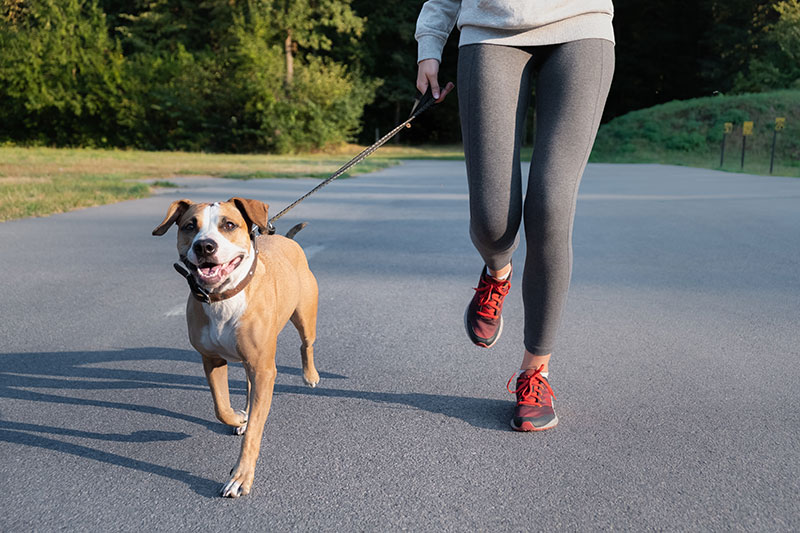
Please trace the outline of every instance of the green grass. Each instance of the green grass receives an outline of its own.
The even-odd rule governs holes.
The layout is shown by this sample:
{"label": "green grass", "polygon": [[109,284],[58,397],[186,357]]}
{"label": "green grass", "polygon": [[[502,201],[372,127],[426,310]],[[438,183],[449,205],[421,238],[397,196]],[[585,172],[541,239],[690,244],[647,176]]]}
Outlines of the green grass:
{"label": "green grass", "polygon": [[[154,187],[179,187],[181,176],[209,176],[236,179],[328,177],[364,147],[347,145],[332,152],[292,155],[241,155],[176,152],[150,152],[131,150],[64,149],[0,146],[0,221],[50,214],[148,196]],[[458,158],[461,150],[457,147],[413,148],[386,145],[365,161],[354,167],[349,174],[370,172],[393,165],[403,159],[428,158]]]}
{"label": "green grass", "polygon": [[[754,121],[754,133],[747,138],[744,172],[765,175],[769,173],[770,151],[776,117],[786,117],[786,127],[777,137],[773,175],[800,177],[800,90],[786,90],[767,93],[709,97],[672,102],[646,109],[632,112],[617,118],[602,126],[599,132],[590,161],[614,163],[652,163],[671,164],[741,172],[742,127],[743,121]],[[733,132],[727,136],[724,165],[720,168],[720,154],[724,122],[733,122]]]}
{"label": "green grass", "polygon": [[[334,151],[294,155],[247,155],[115,150],[33,148],[0,146],[0,221],[33,216],[39,216],[148,196],[155,187],[180,187],[182,176],[202,175],[234,179],[289,178],[308,177],[325,179],[364,147],[347,144]],[[671,164],[714,169],[719,167],[720,146],[724,122],[733,122],[734,128],[727,140],[724,170],[740,172],[742,122],[752,120],[755,124],[754,136],[748,137],[744,173],[767,174],[775,117],[786,116],[786,129],[779,133],[773,174],[800,177],[800,90],[787,90],[769,93],[703,98],[673,102],[626,114],[602,126],[590,160],[594,162]],[[461,146],[407,147],[388,144],[350,171],[355,174],[379,170],[405,159],[463,160]],[[531,159],[529,148],[523,151],[523,159]]]}
{"label": "green grass", "polygon": [[165,180],[156,180],[152,182],[150,182],[150,186],[152,187],[163,188],[177,188],[178,186],[177,184],[171,181]]}

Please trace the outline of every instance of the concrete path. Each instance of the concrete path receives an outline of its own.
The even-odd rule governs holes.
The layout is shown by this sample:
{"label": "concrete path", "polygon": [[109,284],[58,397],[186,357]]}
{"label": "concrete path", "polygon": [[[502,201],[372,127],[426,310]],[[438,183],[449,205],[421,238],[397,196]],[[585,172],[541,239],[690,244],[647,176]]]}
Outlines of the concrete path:
{"label": "concrete path", "polygon": [[[264,199],[277,211],[316,184],[317,180],[183,180],[190,187],[142,200],[0,225],[0,530],[187,531],[396,531],[578,531],[606,529],[797,531],[800,525],[800,179],[747,176],[668,166],[590,165],[582,185],[575,230],[575,268],[569,302],[551,372],[561,425],[543,434],[517,434],[507,427],[513,404],[504,386],[521,359],[521,299],[517,282],[505,307],[505,335],[491,351],[470,346],[463,331],[462,314],[482,266],[469,241],[463,162],[410,162],[377,173],[333,183],[279,221],[279,231],[305,219],[311,225],[298,235],[321,286],[317,363],[323,382],[313,391],[302,384],[297,336],[290,327],[279,336],[277,386],[251,496],[235,501],[216,497],[237,457],[240,441],[215,420],[199,357],[189,347],[182,310],[188,289],[170,266],[176,257],[174,230],[160,239],[150,235],[172,199],[222,200],[234,195]],[[238,367],[230,382],[235,401],[243,405],[244,375]]]}

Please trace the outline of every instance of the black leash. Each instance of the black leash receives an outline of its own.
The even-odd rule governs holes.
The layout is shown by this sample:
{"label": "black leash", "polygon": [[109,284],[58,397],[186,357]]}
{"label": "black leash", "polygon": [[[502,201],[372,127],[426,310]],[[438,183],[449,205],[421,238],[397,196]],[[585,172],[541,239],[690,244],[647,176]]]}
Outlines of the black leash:
{"label": "black leash", "polygon": [[417,117],[435,104],[436,100],[432,94],[430,86],[424,95],[418,94],[410,115],[407,119],[370,146],[362,151],[322,182],[307,193],[285,208],[276,215],[269,219],[268,228],[268,234],[275,234],[275,229],[273,223],[302,201],[332,181],[340,177],[351,168],[362,161],[391,139],[404,128],[409,127],[411,122]]}

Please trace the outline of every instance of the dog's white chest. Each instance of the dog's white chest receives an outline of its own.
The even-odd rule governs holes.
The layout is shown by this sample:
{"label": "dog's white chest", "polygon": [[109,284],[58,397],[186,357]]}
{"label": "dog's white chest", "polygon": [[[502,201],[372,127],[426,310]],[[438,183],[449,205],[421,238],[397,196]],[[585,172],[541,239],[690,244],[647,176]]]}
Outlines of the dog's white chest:
{"label": "dog's white chest", "polygon": [[224,301],[201,305],[209,323],[203,327],[200,333],[199,344],[205,349],[230,361],[242,361],[237,348],[236,331],[239,326],[239,322],[246,308],[246,296],[244,291]]}

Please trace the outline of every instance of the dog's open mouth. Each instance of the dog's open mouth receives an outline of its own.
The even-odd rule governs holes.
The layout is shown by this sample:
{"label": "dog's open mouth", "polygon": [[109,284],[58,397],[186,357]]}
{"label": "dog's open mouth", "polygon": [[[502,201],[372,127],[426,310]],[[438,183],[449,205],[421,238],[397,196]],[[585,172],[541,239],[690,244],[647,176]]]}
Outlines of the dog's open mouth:
{"label": "dog's open mouth", "polygon": [[210,286],[218,285],[228,278],[233,271],[240,265],[245,255],[240,255],[226,263],[218,264],[206,262],[196,266],[195,275],[199,282],[205,285]]}

